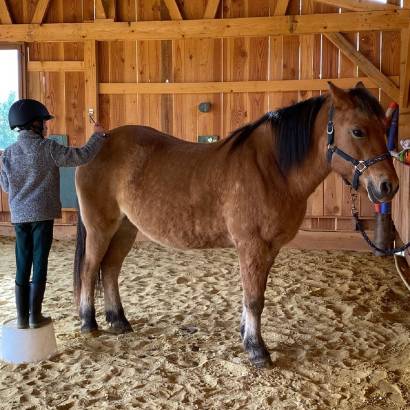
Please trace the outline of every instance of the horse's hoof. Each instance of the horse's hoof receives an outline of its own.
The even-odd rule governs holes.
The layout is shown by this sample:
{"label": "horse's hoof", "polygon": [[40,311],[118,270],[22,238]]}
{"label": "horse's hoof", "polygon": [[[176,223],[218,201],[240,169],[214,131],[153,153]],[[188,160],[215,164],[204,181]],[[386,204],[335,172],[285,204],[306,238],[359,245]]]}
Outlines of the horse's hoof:
{"label": "horse's hoof", "polygon": [[85,324],[81,326],[81,332],[82,334],[97,333],[98,331],[98,325],[90,324]]}
{"label": "horse's hoof", "polygon": [[119,322],[109,323],[110,327],[106,330],[110,333],[117,334],[123,334],[133,332],[133,329],[129,322],[128,321],[126,322]]}
{"label": "horse's hoof", "polygon": [[260,358],[253,360],[251,360],[251,363],[258,369],[272,369],[274,366],[270,356],[269,356],[265,358]]}

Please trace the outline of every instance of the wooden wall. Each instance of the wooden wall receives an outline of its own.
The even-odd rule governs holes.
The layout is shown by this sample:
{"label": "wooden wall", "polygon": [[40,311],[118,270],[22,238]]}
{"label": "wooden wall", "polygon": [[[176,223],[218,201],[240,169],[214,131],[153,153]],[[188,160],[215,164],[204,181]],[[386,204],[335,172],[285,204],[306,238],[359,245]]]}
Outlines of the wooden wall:
{"label": "wooden wall", "polygon": [[[298,36],[276,36],[255,38],[209,39],[154,41],[117,41],[97,42],[98,83],[142,83],[277,80],[335,78],[352,78],[364,75],[326,38],[318,33]],[[231,131],[271,110],[320,94],[320,91],[303,90],[277,93],[266,92],[189,94],[99,94],[99,121],[108,129],[125,124],[141,124],[148,125],[190,141],[196,141],[198,135],[217,135],[223,138]],[[87,113],[88,109],[85,105],[85,76],[83,71],[53,71],[28,71],[28,96],[43,101],[57,118],[50,122],[50,132],[68,134],[70,145],[79,146],[86,142]],[[318,188],[309,201],[307,214],[303,227],[312,230],[352,230],[349,197],[340,177],[332,174]],[[358,45],[359,50],[387,75],[396,76],[400,75],[400,32],[362,32],[348,34],[349,39]],[[170,16],[163,0],[116,1],[115,21],[169,20]],[[82,43],[33,43],[28,45],[28,61],[84,61],[84,47]],[[44,22],[78,22],[93,20],[93,0],[52,0]],[[217,12],[217,18],[263,16],[273,15],[277,0],[222,0]],[[338,8],[306,0],[290,0],[287,14],[299,14],[339,12]],[[15,23],[31,22],[37,0],[7,0]],[[204,16],[207,0],[177,0],[184,19],[199,19]],[[360,215],[370,221],[374,211],[365,194],[360,199]],[[8,220],[6,197],[1,194],[0,221]],[[212,102],[210,113],[201,113],[198,109],[199,102]],[[377,88],[373,92],[386,107],[390,99]],[[70,224],[76,217],[67,209],[61,222]]]}

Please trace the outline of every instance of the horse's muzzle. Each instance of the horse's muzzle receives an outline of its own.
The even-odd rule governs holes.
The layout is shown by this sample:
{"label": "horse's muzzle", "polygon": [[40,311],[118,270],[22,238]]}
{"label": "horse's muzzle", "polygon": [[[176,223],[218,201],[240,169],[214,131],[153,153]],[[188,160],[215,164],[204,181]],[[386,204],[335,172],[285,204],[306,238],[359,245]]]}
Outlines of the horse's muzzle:
{"label": "horse's muzzle", "polygon": [[374,203],[390,202],[393,198],[397,191],[399,187],[398,183],[393,183],[386,179],[381,181],[377,189],[370,180],[367,187],[369,199]]}

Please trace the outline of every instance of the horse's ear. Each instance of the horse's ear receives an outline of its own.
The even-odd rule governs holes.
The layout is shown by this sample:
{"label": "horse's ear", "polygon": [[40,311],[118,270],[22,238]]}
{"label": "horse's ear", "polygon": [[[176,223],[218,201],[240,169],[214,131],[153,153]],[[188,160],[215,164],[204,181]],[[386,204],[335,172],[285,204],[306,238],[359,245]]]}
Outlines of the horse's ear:
{"label": "horse's ear", "polygon": [[366,88],[363,83],[364,82],[360,81],[355,85],[355,88],[364,88],[364,89]]}
{"label": "horse's ear", "polygon": [[342,89],[338,87],[331,82],[330,81],[328,82],[329,90],[330,94],[332,98],[334,106],[340,107],[340,108],[348,106],[350,102],[348,94]]}

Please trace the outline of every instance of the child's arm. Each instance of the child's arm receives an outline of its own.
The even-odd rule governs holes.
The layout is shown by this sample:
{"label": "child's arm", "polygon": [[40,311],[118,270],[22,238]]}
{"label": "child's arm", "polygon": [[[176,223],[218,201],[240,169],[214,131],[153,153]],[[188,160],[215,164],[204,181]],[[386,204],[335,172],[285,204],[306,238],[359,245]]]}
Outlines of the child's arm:
{"label": "child's arm", "polygon": [[5,160],[4,153],[1,157],[0,155],[0,162],[2,162],[0,174],[0,185],[3,191],[7,193],[9,192],[9,181],[7,175],[5,171],[4,160]]}
{"label": "child's arm", "polygon": [[82,165],[93,159],[100,149],[105,139],[107,138],[105,134],[101,132],[95,132],[86,144],[79,148],[63,146],[54,141],[50,141],[50,154],[55,163],[59,167],[74,167]]}

